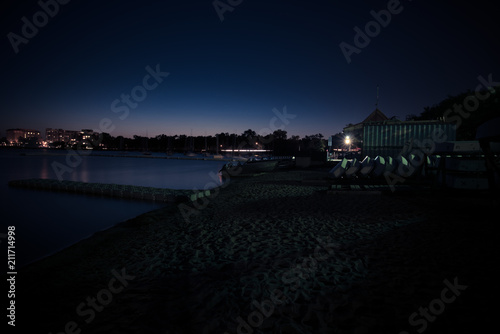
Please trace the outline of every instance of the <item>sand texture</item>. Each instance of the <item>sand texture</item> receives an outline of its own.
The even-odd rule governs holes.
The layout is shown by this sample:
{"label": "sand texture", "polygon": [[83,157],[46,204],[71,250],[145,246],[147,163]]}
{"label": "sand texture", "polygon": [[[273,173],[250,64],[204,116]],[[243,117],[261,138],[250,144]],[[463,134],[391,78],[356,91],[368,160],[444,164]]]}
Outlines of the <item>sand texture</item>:
{"label": "sand texture", "polygon": [[[497,222],[487,216],[496,213],[498,201],[487,196],[459,196],[435,193],[354,196],[328,193],[324,170],[306,171],[295,170],[235,179],[210,197],[197,201],[198,210],[189,201],[183,208],[173,204],[96,234],[54,255],[26,267],[18,272],[18,326],[28,326],[42,333],[60,333],[72,320],[82,333],[398,333],[410,333],[472,333],[494,321],[492,308],[488,305],[496,288],[496,233],[492,230]],[[113,269],[117,272],[125,271],[132,279],[92,318],[78,314],[77,307],[89,297],[97,297],[102,289],[109,289]],[[412,326],[408,318],[421,307],[429,308],[430,303],[438,315]],[[441,302],[446,282],[465,286],[450,303]],[[443,295],[449,300],[454,293],[449,291]],[[436,310],[442,304],[446,309]],[[420,315],[413,320],[426,318]]]}

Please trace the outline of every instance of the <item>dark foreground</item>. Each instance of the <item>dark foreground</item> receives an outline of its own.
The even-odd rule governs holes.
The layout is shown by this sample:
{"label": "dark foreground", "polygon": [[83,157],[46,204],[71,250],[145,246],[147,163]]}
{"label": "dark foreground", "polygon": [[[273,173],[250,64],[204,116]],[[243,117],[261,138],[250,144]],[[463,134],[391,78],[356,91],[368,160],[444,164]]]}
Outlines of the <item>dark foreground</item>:
{"label": "dark foreground", "polygon": [[289,171],[233,181],[210,198],[196,202],[198,207],[170,205],[99,233],[59,253],[20,270],[17,277],[16,316],[16,333],[25,327],[37,333],[370,333],[480,333],[495,323],[494,310],[497,270],[497,237],[494,229],[499,201],[487,195],[470,194],[464,195],[419,193],[400,196],[327,194],[325,184],[301,181],[308,178],[322,178],[322,172]]}

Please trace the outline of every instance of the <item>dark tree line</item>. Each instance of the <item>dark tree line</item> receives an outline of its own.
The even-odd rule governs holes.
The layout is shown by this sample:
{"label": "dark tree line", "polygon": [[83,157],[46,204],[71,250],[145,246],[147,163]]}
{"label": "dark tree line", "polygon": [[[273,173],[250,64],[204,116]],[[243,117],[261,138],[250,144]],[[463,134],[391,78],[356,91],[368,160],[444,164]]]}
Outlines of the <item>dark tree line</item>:
{"label": "dark tree line", "polygon": [[[113,137],[108,133],[101,133],[98,138],[94,138],[95,145],[93,149],[105,148],[109,150],[132,150],[162,152],[198,152],[221,153],[225,150],[242,149],[258,149],[271,150],[278,155],[284,155],[326,151],[327,141],[322,134],[317,134],[303,137],[295,136],[288,137],[287,131],[281,130],[276,130],[271,134],[263,136],[250,129],[249,129],[240,134],[231,133],[225,132],[219,133],[214,136],[198,136],[176,135],[170,136],[163,134],[153,137],[149,137],[134,135],[133,138],[126,138],[122,136]],[[61,147],[61,143],[54,143],[54,146]]]}
{"label": "dark tree line", "polygon": [[491,119],[499,116],[500,106],[500,86],[481,89],[480,91],[475,91],[469,90],[454,96],[450,96],[441,102],[430,107],[425,107],[420,116],[413,117],[417,120],[431,120],[442,119],[456,124],[457,134],[457,140],[474,140],[477,127],[483,123]]}
{"label": "dark tree line", "polygon": [[[81,142],[74,144],[62,141],[54,142],[49,144],[50,148],[67,149],[78,149],[85,148],[115,150],[146,151],[179,153],[194,152],[225,153],[234,149],[255,149],[272,150],[275,155],[308,155],[314,152],[325,152],[329,141],[320,133],[306,136],[302,138],[297,135],[288,136],[287,131],[279,129],[268,135],[259,135],[253,129],[249,129],[240,134],[222,132],[215,135],[204,136],[170,135],[163,134],[152,137],[134,135],[131,139],[121,136],[115,137],[108,133],[94,133],[86,144]],[[334,145],[341,145],[343,141],[343,134],[337,134],[334,138]],[[2,141],[8,144],[5,136]]]}

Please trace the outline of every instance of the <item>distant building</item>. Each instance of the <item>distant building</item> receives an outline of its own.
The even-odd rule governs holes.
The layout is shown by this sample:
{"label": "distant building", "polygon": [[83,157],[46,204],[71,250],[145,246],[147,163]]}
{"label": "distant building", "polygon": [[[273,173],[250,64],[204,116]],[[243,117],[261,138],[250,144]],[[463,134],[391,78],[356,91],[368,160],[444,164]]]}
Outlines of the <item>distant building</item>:
{"label": "distant building", "polygon": [[72,145],[77,143],[80,139],[80,132],[78,131],[67,130],[61,129],[57,129],[47,128],[46,131],[46,140],[48,143],[63,142],[68,145]]}
{"label": "distant building", "polygon": [[424,144],[432,144],[433,137],[435,137],[438,133],[440,138],[446,138],[446,141],[454,141],[456,138],[456,133],[454,125],[440,120],[416,121],[402,121],[395,119],[390,119],[386,116],[377,108],[365,120],[358,124],[350,125],[344,129],[344,133],[360,144],[363,156],[367,156],[374,157],[378,155],[385,156],[397,156],[400,154],[405,154],[407,149]]}
{"label": "distant building", "polygon": [[98,134],[93,131],[94,130],[88,129],[82,129],[79,133],[79,139],[82,146],[82,147],[87,148],[92,148],[93,145],[92,144],[94,134]]}
{"label": "distant building", "polygon": [[363,129],[366,124],[374,124],[390,120],[390,119],[377,108],[367,117],[361,122],[356,124],[351,124],[344,128],[344,133],[348,135],[352,138],[356,138],[357,141],[361,141],[363,137]]}
{"label": "distant building", "polygon": [[71,145],[76,144],[79,140],[79,133],[78,131],[70,130],[65,130],[64,141],[66,144],[70,144]]}
{"label": "distant building", "polygon": [[66,131],[62,129],[58,129],[46,128],[45,138],[48,143],[52,143],[57,142],[64,141],[65,132]]}
{"label": "distant building", "polygon": [[21,129],[7,129],[6,134],[7,141],[12,145],[16,145],[28,143],[35,144],[41,144],[42,141],[39,130],[25,129]]}

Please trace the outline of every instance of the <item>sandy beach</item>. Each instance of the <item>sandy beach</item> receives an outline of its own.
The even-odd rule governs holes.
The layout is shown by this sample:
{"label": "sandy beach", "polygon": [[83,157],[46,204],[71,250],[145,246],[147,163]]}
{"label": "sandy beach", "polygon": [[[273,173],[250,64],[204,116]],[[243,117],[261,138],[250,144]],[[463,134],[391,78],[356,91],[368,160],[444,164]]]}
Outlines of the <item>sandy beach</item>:
{"label": "sandy beach", "polygon": [[495,214],[499,200],[484,196],[426,193],[395,195],[358,195],[328,194],[325,169],[286,171],[234,179],[210,197],[195,203],[172,204],[98,233],[58,253],[19,270],[17,288],[16,329],[29,328],[43,333],[307,333],[471,333],[494,322],[493,309],[488,305],[495,289],[496,270],[494,221],[487,216]]}

